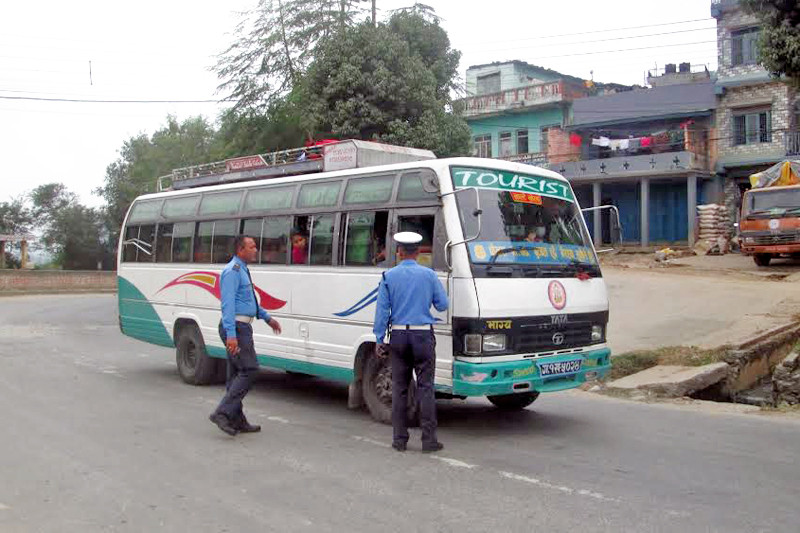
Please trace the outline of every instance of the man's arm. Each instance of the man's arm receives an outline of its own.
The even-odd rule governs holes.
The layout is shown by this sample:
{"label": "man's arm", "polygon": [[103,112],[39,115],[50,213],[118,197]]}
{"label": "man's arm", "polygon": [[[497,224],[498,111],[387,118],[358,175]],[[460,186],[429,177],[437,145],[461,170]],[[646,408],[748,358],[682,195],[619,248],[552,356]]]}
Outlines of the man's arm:
{"label": "man's arm", "polygon": [[235,312],[235,297],[239,287],[240,277],[237,272],[230,270],[223,270],[220,282],[221,296],[222,323],[228,339],[236,339]]}
{"label": "man's arm", "polygon": [[373,331],[374,333],[378,344],[383,344],[386,333],[390,310],[390,305],[388,289],[385,283],[385,279],[383,277],[379,283]]}
{"label": "man's arm", "polygon": [[432,277],[433,287],[433,302],[434,308],[438,311],[442,312],[448,309],[449,304],[447,295],[441,283],[434,272]]}
{"label": "man's arm", "polygon": [[261,307],[257,305],[257,314],[256,312],[257,319],[262,319],[269,323],[272,318],[271,315],[264,309]]}

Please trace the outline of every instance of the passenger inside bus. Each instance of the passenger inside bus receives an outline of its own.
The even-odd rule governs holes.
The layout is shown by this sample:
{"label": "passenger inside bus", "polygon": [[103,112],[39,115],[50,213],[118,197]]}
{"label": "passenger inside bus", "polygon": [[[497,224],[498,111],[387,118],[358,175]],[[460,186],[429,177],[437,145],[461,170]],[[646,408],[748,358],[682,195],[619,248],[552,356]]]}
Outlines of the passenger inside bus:
{"label": "passenger inside bus", "polygon": [[292,264],[306,264],[308,255],[308,240],[306,235],[302,233],[294,233],[292,236]]}
{"label": "passenger inside bus", "polygon": [[[432,267],[433,261],[433,251],[434,215],[414,215],[412,216],[398,216],[399,227],[399,231],[403,232],[408,231],[414,232],[422,235],[423,239],[418,247],[419,251],[417,262],[422,266]],[[399,256],[395,259],[399,263]]]}

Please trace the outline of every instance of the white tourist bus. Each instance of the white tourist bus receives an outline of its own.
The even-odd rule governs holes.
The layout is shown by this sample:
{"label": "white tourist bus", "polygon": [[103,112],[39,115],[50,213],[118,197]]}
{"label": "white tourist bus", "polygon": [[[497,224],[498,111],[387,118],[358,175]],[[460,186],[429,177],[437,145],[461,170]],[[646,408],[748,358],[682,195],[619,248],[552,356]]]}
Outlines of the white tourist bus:
{"label": "white tourist bus", "polygon": [[[430,152],[355,141],[325,146],[324,155],[297,150],[181,169],[158,181],[163,191],[138,197],[127,214],[121,234],[118,257],[119,317],[122,333],[150,343],[176,348],[177,367],[184,382],[198,385],[224,381],[226,352],[217,332],[220,319],[220,272],[233,254],[233,238],[240,233],[256,238],[260,258],[249,268],[262,306],[282,323],[283,334],[275,335],[263,321],[254,323],[255,348],[262,366],[349,383],[349,406],[366,406],[376,420],[390,421],[391,381],[387,362],[374,354],[373,318],[380,273],[396,264],[396,247],[390,236],[399,231],[416,231],[424,237],[418,262],[435,270],[449,297],[450,309],[436,315],[436,388],[439,398],[485,396],[500,409],[522,409],[542,393],[569,389],[604,376],[610,367],[610,351],[606,343],[608,304],[606,287],[578,203],[568,181],[554,172],[523,164],[480,158],[435,159]],[[407,162],[369,166],[386,160]]]}

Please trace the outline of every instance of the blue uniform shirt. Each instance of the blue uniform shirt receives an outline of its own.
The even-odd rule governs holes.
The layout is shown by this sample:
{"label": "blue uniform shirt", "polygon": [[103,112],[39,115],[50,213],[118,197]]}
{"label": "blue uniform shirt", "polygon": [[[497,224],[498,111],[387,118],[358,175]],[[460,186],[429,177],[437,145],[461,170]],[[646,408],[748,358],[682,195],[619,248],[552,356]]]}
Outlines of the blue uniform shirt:
{"label": "blue uniform shirt", "polygon": [[379,286],[373,330],[378,343],[383,343],[390,315],[392,324],[401,325],[419,325],[434,324],[435,320],[430,310],[431,304],[439,311],[445,311],[448,307],[448,299],[443,287],[433,270],[419,265],[416,261],[408,259],[387,271]]}
{"label": "blue uniform shirt", "polygon": [[251,283],[247,264],[235,255],[222,271],[220,283],[221,287],[221,300],[222,322],[228,338],[236,338],[235,315],[253,316],[269,321],[271,318],[267,311],[258,306]]}

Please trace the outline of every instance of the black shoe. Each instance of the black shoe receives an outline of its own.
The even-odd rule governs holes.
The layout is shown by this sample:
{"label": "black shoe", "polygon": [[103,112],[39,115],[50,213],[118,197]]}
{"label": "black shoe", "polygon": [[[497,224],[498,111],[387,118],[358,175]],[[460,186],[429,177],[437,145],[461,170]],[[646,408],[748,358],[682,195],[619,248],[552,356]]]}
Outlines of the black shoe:
{"label": "black shoe", "polygon": [[445,447],[444,446],[441,442],[436,442],[428,444],[423,444],[422,449],[423,452],[427,453],[436,452],[441,450]]}
{"label": "black shoe", "polygon": [[393,442],[391,446],[395,450],[399,452],[405,452],[407,448],[407,444],[404,442]]}
{"label": "black shoe", "polygon": [[247,422],[245,422],[238,427],[239,432],[246,433],[255,433],[261,431],[261,425],[253,425]]}
{"label": "black shoe", "polygon": [[229,419],[224,414],[220,413],[214,413],[209,416],[210,421],[217,425],[222,431],[229,435],[234,436],[238,433],[237,429],[231,424]]}

